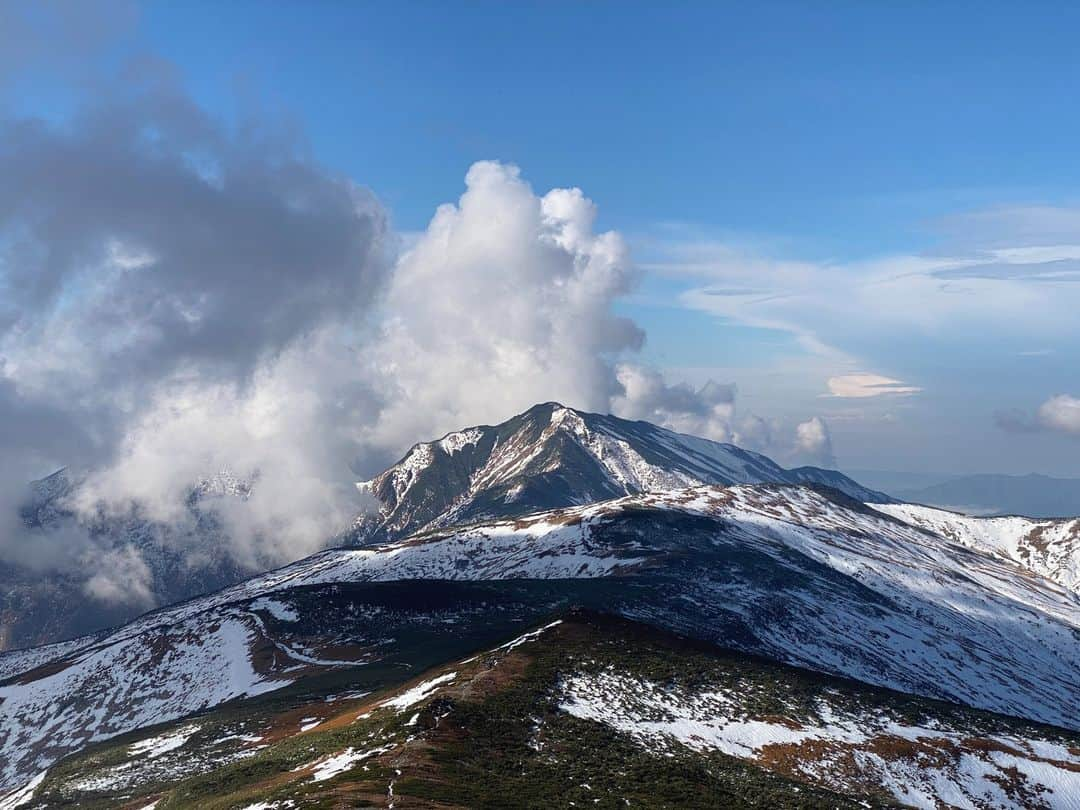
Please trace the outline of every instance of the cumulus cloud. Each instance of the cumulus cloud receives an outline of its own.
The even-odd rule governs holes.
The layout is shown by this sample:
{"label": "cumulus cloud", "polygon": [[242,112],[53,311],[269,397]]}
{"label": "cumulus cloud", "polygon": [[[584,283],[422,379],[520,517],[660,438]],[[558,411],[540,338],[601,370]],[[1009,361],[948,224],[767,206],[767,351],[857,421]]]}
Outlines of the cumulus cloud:
{"label": "cumulus cloud", "polygon": [[813,417],[807,421],[799,423],[796,427],[796,452],[806,463],[827,467],[835,466],[835,461],[830,434],[824,421],[818,417]]}
{"label": "cumulus cloud", "polygon": [[1023,410],[1016,409],[996,412],[995,421],[998,427],[1008,432],[1019,433],[1030,433],[1048,431],[1062,433],[1069,435],[1080,435],[1080,398],[1065,394],[1059,394],[1051,397],[1041,404],[1034,414]]}
{"label": "cumulus cloud", "polygon": [[[355,339],[366,329],[391,266],[391,244],[384,213],[370,193],[315,162],[290,131],[256,119],[231,128],[210,117],[181,91],[166,70],[149,64],[143,80],[128,93],[96,99],[66,123],[10,117],[0,125],[0,381],[0,439],[5,453],[0,560],[65,567],[93,552],[97,536],[87,532],[76,542],[53,542],[41,533],[27,539],[16,509],[30,479],[67,465],[86,475],[72,506],[89,526],[103,514],[126,515],[137,502],[140,514],[164,521],[182,518],[192,486],[226,466],[260,478],[259,493],[247,507],[222,506],[232,554],[254,567],[298,556],[325,543],[350,509],[336,492],[356,448],[350,416],[368,417],[373,394],[340,366],[355,363]],[[136,550],[98,549],[103,556],[122,552],[131,572]],[[88,592],[103,598],[108,591],[96,572]]]}
{"label": "cumulus cloud", "polygon": [[1069,395],[1062,394],[1050,398],[1039,407],[1037,416],[1040,424],[1050,430],[1076,435],[1080,435],[1080,399]]}
{"label": "cumulus cloud", "polygon": [[88,379],[138,397],[141,385],[196,368],[198,375],[236,379],[251,373],[260,361],[329,318],[350,316],[368,300],[384,266],[379,260],[384,230],[383,214],[369,194],[302,157],[293,144],[279,141],[273,131],[227,131],[162,78],[137,94],[86,110],[67,128],[35,120],[13,121],[0,128],[0,172],[6,179],[0,191],[0,259],[5,269],[0,321],[6,328],[0,348],[9,373],[23,390],[85,389]]}
{"label": "cumulus cloud", "polygon": [[551,400],[594,410],[606,410],[621,387],[613,369],[613,357],[640,347],[645,336],[636,324],[613,313],[613,302],[630,289],[636,277],[624,241],[616,232],[594,233],[595,207],[579,189],[559,189],[537,196],[512,165],[481,161],[468,170],[465,191],[456,204],[441,205],[424,233],[399,260],[386,293],[383,324],[369,358],[384,404],[368,435],[374,445],[396,450],[420,437],[438,434],[470,423],[498,421],[537,402]]}
{"label": "cumulus cloud", "polygon": [[734,385],[710,382],[697,389],[684,384],[667,384],[661,374],[655,370],[631,364],[621,364],[617,370],[617,377],[623,391],[614,397],[612,404],[613,412],[625,418],[643,420],[665,425],[678,431],[726,442],[733,441],[736,391]]}
{"label": "cumulus cloud", "polygon": [[429,225],[395,267],[384,298],[384,326],[369,349],[370,373],[382,403],[377,417],[365,434],[372,471],[411,442],[470,424],[498,422],[540,401],[556,400],[570,406],[655,422],[673,429],[722,441],[763,441],[756,449],[786,458],[793,455],[794,438],[780,426],[763,432],[752,417],[736,418],[734,385],[711,382],[699,387],[669,382],[661,372],[630,360],[646,337],[638,325],[615,314],[614,303],[631,290],[638,277],[623,238],[616,232],[595,233],[596,206],[578,189],[556,189],[539,196],[525,181],[516,167],[493,162],[476,163],[466,175],[466,190],[457,203],[441,206]]}
{"label": "cumulus cloud", "polygon": [[[490,161],[472,165],[459,201],[439,207],[427,228],[400,256],[383,210],[369,192],[314,161],[296,136],[261,120],[230,128],[205,113],[182,92],[167,70],[151,70],[137,92],[94,102],[66,124],[10,119],[0,126],[0,288],[0,436],[5,450],[0,559],[80,572],[86,593],[103,602],[147,605],[153,597],[152,573],[138,548],[92,530],[103,521],[145,520],[163,528],[154,541],[171,546],[193,565],[222,553],[242,568],[257,570],[306,555],[329,542],[363,508],[351,480],[384,468],[413,443],[468,424],[497,422],[540,401],[558,400],[572,406],[646,419],[710,438],[773,445],[784,431],[753,417],[735,418],[735,387],[713,383],[697,388],[673,383],[631,360],[646,338],[640,326],[616,313],[615,303],[633,288],[638,275],[620,234],[595,230],[596,206],[577,188],[535,193],[515,166]],[[80,484],[64,503],[78,515],[77,537],[21,531],[16,509],[27,481],[66,464],[79,472]],[[203,504],[221,529],[220,546],[208,551],[198,529],[206,516],[190,509],[194,489],[227,487],[242,481],[243,497],[214,498]],[[831,450],[803,435],[785,442],[784,453],[831,459]]]}

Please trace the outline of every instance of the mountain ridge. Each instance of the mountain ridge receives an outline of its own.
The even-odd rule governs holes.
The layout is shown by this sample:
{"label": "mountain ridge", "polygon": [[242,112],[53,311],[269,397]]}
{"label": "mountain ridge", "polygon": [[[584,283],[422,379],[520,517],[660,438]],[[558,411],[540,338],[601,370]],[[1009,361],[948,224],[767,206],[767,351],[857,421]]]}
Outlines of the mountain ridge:
{"label": "mountain ridge", "polygon": [[[889,498],[835,472],[806,467],[788,471],[761,454],[675,432],[644,422],[578,411],[551,402],[540,403],[498,425],[473,427],[451,432],[433,441],[415,443],[400,461],[358,489],[371,492],[381,504],[380,513],[361,512],[351,528],[343,525],[341,536],[327,538],[327,545],[376,543],[401,538],[421,530],[603,500],[634,492],[700,484],[782,481],[836,486],[862,500]],[[133,548],[148,566],[153,604],[169,604],[223,587],[260,572],[231,559],[223,550],[223,526],[214,509],[222,499],[246,499],[258,483],[222,470],[192,483],[182,527],[159,524],[140,517],[136,507],[129,514],[80,517],[79,530],[88,532],[106,548],[123,551]],[[11,586],[0,598],[0,650],[56,642],[135,619],[149,605],[94,602],[85,594],[79,571],[46,575],[0,564],[0,574]],[[55,529],[77,519],[64,500],[78,488],[81,477],[64,468],[32,484],[21,518],[31,531]],[[202,552],[199,565],[185,564],[190,550]]]}
{"label": "mountain ridge", "polygon": [[1074,728],[1080,715],[1080,597],[1048,580],[872,509],[833,490],[777,484],[708,486],[634,495],[516,518],[436,530],[379,547],[330,550],[205,597],[149,614],[115,631],[37,653],[1,655],[0,761],[9,763],[1,779],[9,784],[92,742],[199,711],[236,697],[286,688],[322,673],[380,671],[405,650],[431,652],[452,639],[480,641],[507,622],[534,620],[561,607],[590,607],[700,640],[885,687]]}
{"label": "mountain ridge", "polygon": [[773,483],[810,483],[831,486],[861,501],[890,502],[891,496],[863,487],[840,472],[807,466],[786,470],[764,455],[727,444],[679,433],[644,421],[631,421],[612,415],[590,413],[547,401],[497,425],[480,425],[453,431],[436,440],[417,443],[396,463],[375,478],[356,484],[361,491],[373,495],[380,504],[378,515],[365,515],[357,522],[356,535],[363,542],[387,540],[454,523],[510,516],[642,492],[708,484]]}

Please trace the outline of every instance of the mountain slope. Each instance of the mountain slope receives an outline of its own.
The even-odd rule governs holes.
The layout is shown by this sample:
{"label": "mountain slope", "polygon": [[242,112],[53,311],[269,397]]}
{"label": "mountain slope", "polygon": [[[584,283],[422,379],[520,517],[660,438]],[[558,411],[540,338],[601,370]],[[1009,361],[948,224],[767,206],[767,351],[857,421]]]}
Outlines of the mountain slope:
{"label": "mountain slope", "polygon": [[1080,518],[1056,520],[1037,520],[1018,516],[996,517],[973,517],[949,511],[912,504],[894,504],[875,504],[877,509],[915,526],[935,533],[967,547],[1012,561],[1075,592],[1080,592]]}
{"label": "mountain slope", "polygon": [[128,621],[156,604],[168,604],[230,585],[258,572],[240,566],[226,551],[225,528],[214,509],[223,498],[246,498],[251,487],[225,472],[193,484],[189,494],[183,520],[173,525],[148,519],[134,504],[127,513],[76,517],[67,502],[81,481],[62,470],[30,484],[30,493],[20,512],[28,531],[25,542],[34,543],[38,533],[91,537],[98,560],[112,553],[122,560],[134,558],[146,566],[146,581],[139,584],[147,593],[131,588],[130,600],[98,599],[88,592],[86,560],[79,557],[77,545],[65,569],[43,571],[0,562],[0,650],[44,644],[93,632]]}
{"label": "mountain slope", "polygon": [[575,611],[483,652],[447,662],[388,690],[372,694],[363,680],[342,688],[314,687],[290,697],[265,696],[92,748],[31,779],[23,794],[36,807],[229,808],[294,808],[335,806],[460,807],[838,808],[948,805],[983,808],[1067,808],[1080,790],[1080,734],[892,692],[686,641],[624,620]]}
{"label": "mountain slope", "polygon": [[370,481],[359,483],[360,490],[373,494],[382,507],[377,515],[364,517],[357,525],[357,535],[364,541],[395,539],[425,530],[481,520],[526,514],[540,510],[589,503],[623,495],[707,484],[773,483],[818,484],[832,487],[860,501],[890,502],[889,496],[865,488],[838,472],[811,467],[786,470],[765,456],[736,447],[678,433],[651,424],[573,410],[556,403],[545,403],[497,426],[479,426],[452,433],[439,440],[415,445],[401,461]]}
{"label": "mountain slope", "polygon": [[[815,483],[833,486],[860,500],[888,500],[886,495],[865,489],[837,472],[808,467],[785,471],[765,456],[665,430],[650,424],[573,411],[548,402],[497,426],[471,428],[413,448],[402,461],[362,487],[382,502],[380,514],[360,517],[350,537],[326,538],[326,544],[379,542],[404,537],[423,529],[588,503],[631,493],[707,483],[722,484],[764,482]],[[146,597],[126,603],[98,600],[87,594],[85,572],[79,564],[66,572],[44,572],[0,564],[0,650],[53,642],[124,623],[151,606],[169,604],[230,585],[264,568],[244,568],[228,555],[227,531],[216,509],[223,499],[246,499],[256,484],[223,471],[192,485],[183,520],[173,526],[148,520],[135,505],[128,514],[77,518],[65,503],[79,485],[78,478],[63,470],[32,484],[22,519],[33,532],[76,531],[92,535],[95,547],[147,564]]]}
{"label": "mountain slope", "polygon": [[0,665],[10,678],[0,684],[0,784],[12,784],[91,742],[202,710],[232,697],[290,687],[296,680],[346,671],[370,672],[372,686],[384,685],[397,666],[476,645],[515,622],[533,621],[554,610],[578,604],[748,652],[882,686],[1069,727],[1080,727],[1080,599],[1073,593],[1016,566],[876,512],[831,490],[761,485],[699,488],[637,495],[515,519],[428,533],[379,548],[331,550],[206,597],[148,615],[113,633],[54,648],[55,653]]}

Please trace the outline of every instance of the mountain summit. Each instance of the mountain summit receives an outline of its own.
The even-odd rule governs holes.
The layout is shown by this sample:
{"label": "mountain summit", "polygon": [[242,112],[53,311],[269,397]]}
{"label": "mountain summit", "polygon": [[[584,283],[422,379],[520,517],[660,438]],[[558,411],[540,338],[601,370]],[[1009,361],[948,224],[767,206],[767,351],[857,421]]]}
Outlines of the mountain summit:
{"label": "mountain summit", "polygon": [[[573,410],[556,403],[543,403],[499,425],[464,428],[435,441],[417,444],[395,465],[359,488],[373,494],[381,505],[377,513],[358,516],[351,536],[326,537],[326,545],[367,544],[403,538],[419,531],[464,523],[521,516],[541,510],[586,504],[626,495],[706,484],[767,483],[806,483],[828,485],[860,501],[887,502],[888,496],[862,487],[841,473],[809,467],[787,470],[761,454],[667,430],[651,424]],[[226,529],[215,513],[222,499],[246,499],[259,482],[241,480],[226,470],[192,484],[184,526],[162,525],[142,518],[136,509],[130,515],[100,519],[80,529],[94,534],[104,548],[135,549],[150,569],[152,604],[164,605],[229,585],[258,572],[238,565],[223,552]],[[0,575],[9,587],[0,596],[0,649],[45,643],[95,631],[133,618],[150,604],[105,604],[88,598],[79,575],[42,573],[0,564]],[[52,531],[77,520],[63,500],[80,486],[80,479],[63,470],[33,484],[22,517],[30,530]]]}
{"label": "mountain summit", "polygon": [[765,456],[738,447],[672,431],[647,422],[585,412],[548,401],[497,425],[472,427],[447,434],[439,440],[415,444],[399,462],[370,481],[358,483],[359,490],[373,494],[381,506],[377,515],[365,515],[357,524],[359,539],[369,542],[400,538],[417,532],[463,523],[522,515],[541,510],[585,504],[625,495],[695,486],[764,483],[811,484],[831,487],[858,501],[884,503],[893,500],[888,495],[866,488],[839,472],[813,467],[786,469]]}

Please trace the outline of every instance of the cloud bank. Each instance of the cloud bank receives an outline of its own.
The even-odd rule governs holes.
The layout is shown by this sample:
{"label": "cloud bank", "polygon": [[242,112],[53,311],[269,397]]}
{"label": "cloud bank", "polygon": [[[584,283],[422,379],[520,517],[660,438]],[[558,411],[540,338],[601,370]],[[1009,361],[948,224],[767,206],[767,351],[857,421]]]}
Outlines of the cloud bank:
{"label": "cloud bank", "polygon": [[[305,556],[333,539],[363,507],[351,482],[393,463],[410,444],[470,424],[496,422],[544,400],[649,420],[710,438],[739,441],[795,459],[832,459],[827,439],[785,431],[752,417],[736,418],[734,386],[711,383],[699,388],[668,383],[660,372],[633,362],[646,334],[614,309],[639,278],[621,235],[595,231],[596,206],[576,187],[536,194],[512,165],[483,161],[469,168],[459,201],[439,207],[427,228],[403,253],[378,199],[351,180],[319,164],[293,130],[259,118],[227,126],[190,101],[165,67],[150,65],[134,91],[95,100],[66,122],[9,117],[0,130],[0,438],[6,457],[0,488],[0,562],[83,576],[85,592],[104,602],[151,603],[153,574],[137,546],[98,528],[140,520],[191,566],[229,561],[253,571]],[[27,532],[18,511],[28,482],[65,465],[80,482],[62,503],[77,519],[60,530]],[[221,534],[212,554],[205,546],[205,515],[190,508],[198,494]]]}
{"label": "cloud bank", "polygon": [[226,514],[232,551],[244,564],[259,565],[300,554],[326,541],[330,527],[347,513],[328,492],[325,468],[344,463],[331,426],[317,427],[335,405],[303,386],[310,377],[333,374],[317,353],[318,345],[363,329],[392,266],[385,213],[369,192],[319,165],[288,132],[260,120],[229,128],[193,104],[164,71],[148,70],[134,91],[95,101],[65,123],[9,117],[0,127],[0,374],[0,428],[5,458],[0,484],[0,558],[17,564],[49,562],[74,571],[91,570],[87,590],[106,599],[115,591],[100,577],[140,571],[133,549],[102,548],[92,532],[57,543],[21,531],[17,509],[29,480],[64,465],[87,475],[71,506],[88,525],[105,513],[128,515],[135,505],[151,520],[177,521],[194,484],[226,467],[262,479],[253,506]]}

